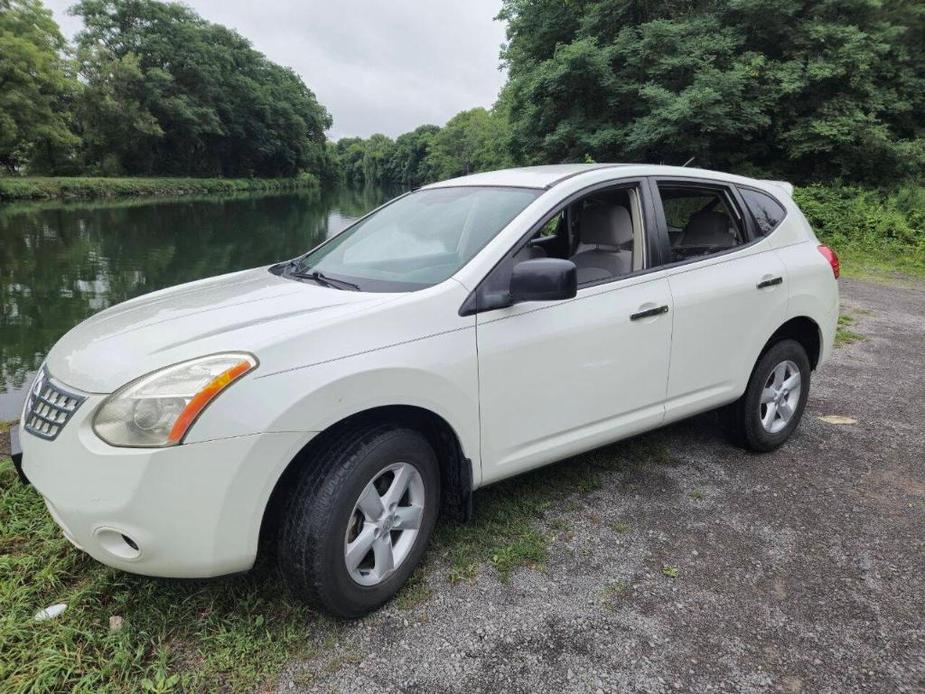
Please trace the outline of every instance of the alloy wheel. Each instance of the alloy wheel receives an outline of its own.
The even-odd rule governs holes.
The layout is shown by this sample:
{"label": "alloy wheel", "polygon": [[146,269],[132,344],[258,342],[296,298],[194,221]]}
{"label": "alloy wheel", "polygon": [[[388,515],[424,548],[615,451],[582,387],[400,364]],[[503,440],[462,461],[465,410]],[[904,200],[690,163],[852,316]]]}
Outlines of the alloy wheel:
{"label": "alloy wheel", "polygon": [[771,372],[762,391],[759,406],[759,415],[763,428],[770,433],[775,434],[783,430],[793,418],[799,405],[802,386],[800,371],[796,363],[791,360],[786,360],[777,365]]}
{"label": "alloy wheel", "polygon": [[416,467],[408,463],[400,462],[387,466],[378,472],[363,489],[353,508],[345,537],[344,550],[345,565],[351,578],[360,585],[374,586],[387,579],[407,558],[417,538],[426,501],[424,482]]}

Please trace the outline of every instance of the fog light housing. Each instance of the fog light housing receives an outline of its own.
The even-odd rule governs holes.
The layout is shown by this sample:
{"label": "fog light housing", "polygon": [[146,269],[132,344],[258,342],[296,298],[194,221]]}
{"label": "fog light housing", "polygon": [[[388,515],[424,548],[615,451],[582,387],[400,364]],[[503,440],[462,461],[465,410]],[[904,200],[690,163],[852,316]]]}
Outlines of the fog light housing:
{"label": "fog light housing", "polygon": [[137,559],[141,556],[142,552],[138,542],[125,532],[113,528],[105,527],[101,527],[94,530],[94,536],[97,542],[102,549],[116,558],[129,561]]}

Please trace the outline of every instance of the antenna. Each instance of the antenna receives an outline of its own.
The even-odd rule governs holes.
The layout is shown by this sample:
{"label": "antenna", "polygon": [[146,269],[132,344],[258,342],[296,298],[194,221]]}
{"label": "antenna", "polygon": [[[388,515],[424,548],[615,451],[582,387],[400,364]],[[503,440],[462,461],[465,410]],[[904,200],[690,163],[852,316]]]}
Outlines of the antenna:
{"label": "antenna", "polygon": [[693,157],[693,156],[685,162],[682,166],[682,168],[686,167],[694,161],[696,157]]}

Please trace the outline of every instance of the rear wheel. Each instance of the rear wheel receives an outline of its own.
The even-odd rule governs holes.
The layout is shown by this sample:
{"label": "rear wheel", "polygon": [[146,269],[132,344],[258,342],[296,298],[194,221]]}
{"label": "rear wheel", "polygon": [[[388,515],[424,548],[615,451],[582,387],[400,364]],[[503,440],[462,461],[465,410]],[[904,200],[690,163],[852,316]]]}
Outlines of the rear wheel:
{"label": "rear wheel", "polygon": [[379,607],[400,589],[421,558],[434,527],[439,506],[440,478],[436,455],[425,437],[412,429],[380,426],[348,432],[332,443],[299,478],[288,501],[279,540],[278,560],[283,577],[297,594],[339,616],[355,618]]}
{"label": "rear wheel", "polygon": [[789,438],[800,422],[809,393],[811,369],[806,351],[800,343],[790,338],[776,343],[761,356],[753,371],[745,393],[739,400],[726,408],[724,413],[728,429],[736,442],[755,451],[764,452],[776,449]]}

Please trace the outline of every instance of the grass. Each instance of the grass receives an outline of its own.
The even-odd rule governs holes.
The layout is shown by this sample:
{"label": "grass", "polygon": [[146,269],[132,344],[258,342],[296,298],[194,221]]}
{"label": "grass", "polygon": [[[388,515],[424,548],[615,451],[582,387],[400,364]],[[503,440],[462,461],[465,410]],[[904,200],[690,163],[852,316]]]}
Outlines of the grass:
{"label": "grass", "polygon": [[856,322],[854,318],[847,314],[841,314],[838,319],[837,323],[836,334],[834,340],[834,346],[839,347],[857,342],[866,339],[862,334],[853,331],[851,328]]}
{"label": "grass", "polygon": [[674,579],[678,577],[680,572],[678,568],[674,566],[668,565],[664,565],[661,570],[661,573],[665,576],[669,578]]}
{"label": "grass", "polygon": [[141,177],[26,177],[0,176],[0,202],[60,198],[79,199],[136,196],[174,196],[204,194],[305,189],[315,189],[320,185],[317,176],[304,174],[298,177],[273,179],[252,179]]}
{"label": "grass", "polygon": [[629,594],[631,590],[631,586],[627,581],[617,581],[606,586],[603,591],[605,597],[610,598],[618,598],[623,597]]}
{"label": "grass", "polygon": [[600,450],[487,488],[476,495],[476,514],[472,522],[464,525],[446,525],[438,529],[434,549],[450,563],[450,582],[471,581],[476,577],[482,564],[487,563],[495,569],[502,581],[507,581],[515,569],[522,566],[541,568],[547,559],[547,547],[556,533],[543,531],[537,527],[544,523],[554,531],[558,524],[545,520],[551,512],[575,510],[573,495],[583,495],[600,488],[603,483],[600,472],[605,471],[620,471],[624,473],[624,483],[631,485],[646,475],[653,465],[671,462],[666,448],[649,436],[622,442],[619,447]]}
{"label": "grass", "polygon": [[[262,568],[243,576],[210,582],[153,580],[134,576],[103,567],[67,543],[49,517],[36,490],[19,484],[9,459],[0,462],[0,644],[0,690],[10,693],[40,691],[208,691],[222,688],[237,692],[264,680],[290,659],[312,655],[310,636],[328,621],[287,597],[270,572]],[[32,621],[35,611],[56,603],[67,603],[66,612],[42,624]],[[109,631],[111,616],[123,616],[124,624],[118,632]]]}
{"label": "grass", "polygon": [[[210,581],[167,581],[134,576],[103,567],[64,540],[34,488],[19,484],[9,459],[0,462],[0,691],[11,694],[40,691],[117,692],[241,691],[267,688],[286,662],[309,659],[325,669],[349,664],[336,647],[338,624],[310,610],[288,594],[270,569],[261,566],[246,575]],[[477,493],[475,517],[469,525],[439,525],[427,562],[396,597],[395,608],[404,611],[424,606],[442,581],[470,581],[486,570],[506,581],[519,566],[542,568],[556,534],[552,529],[566,508],[579,509],[588,478],[595,478],[595,488],[605,483],[638,484],[658,463],[670,460],[664,446],[645,436],[495,485]],[[53,619],[36,624],[34,612],[56,603],[67,603],[67,611]],[[110,631],[110,617],[123,617],[122,629]],[[447,564],[448,575],[434,573],[433,566]]]}
{"label": "grass", "polygon": [[618,534],[624,535],[629,533],[632,529],[630,524],[624,521],[617,521],[610,526],[612,530]]}
{"label": "grass", "polygon": [[848,277],[891,281],[907,279],[925,279],[925,185],[909,183],[888,191],[836,185],[812,185],[796,189],[794,196],[821,241],[833,247],[839,255],[844,275]]}
{"label": "grass", "polygon": [[395,598],[395,604],[401,610],[406,611],[411,610],[424,603],[428,600],[432,593],[426,582],[424,569],[419,568],[412,575]]}

